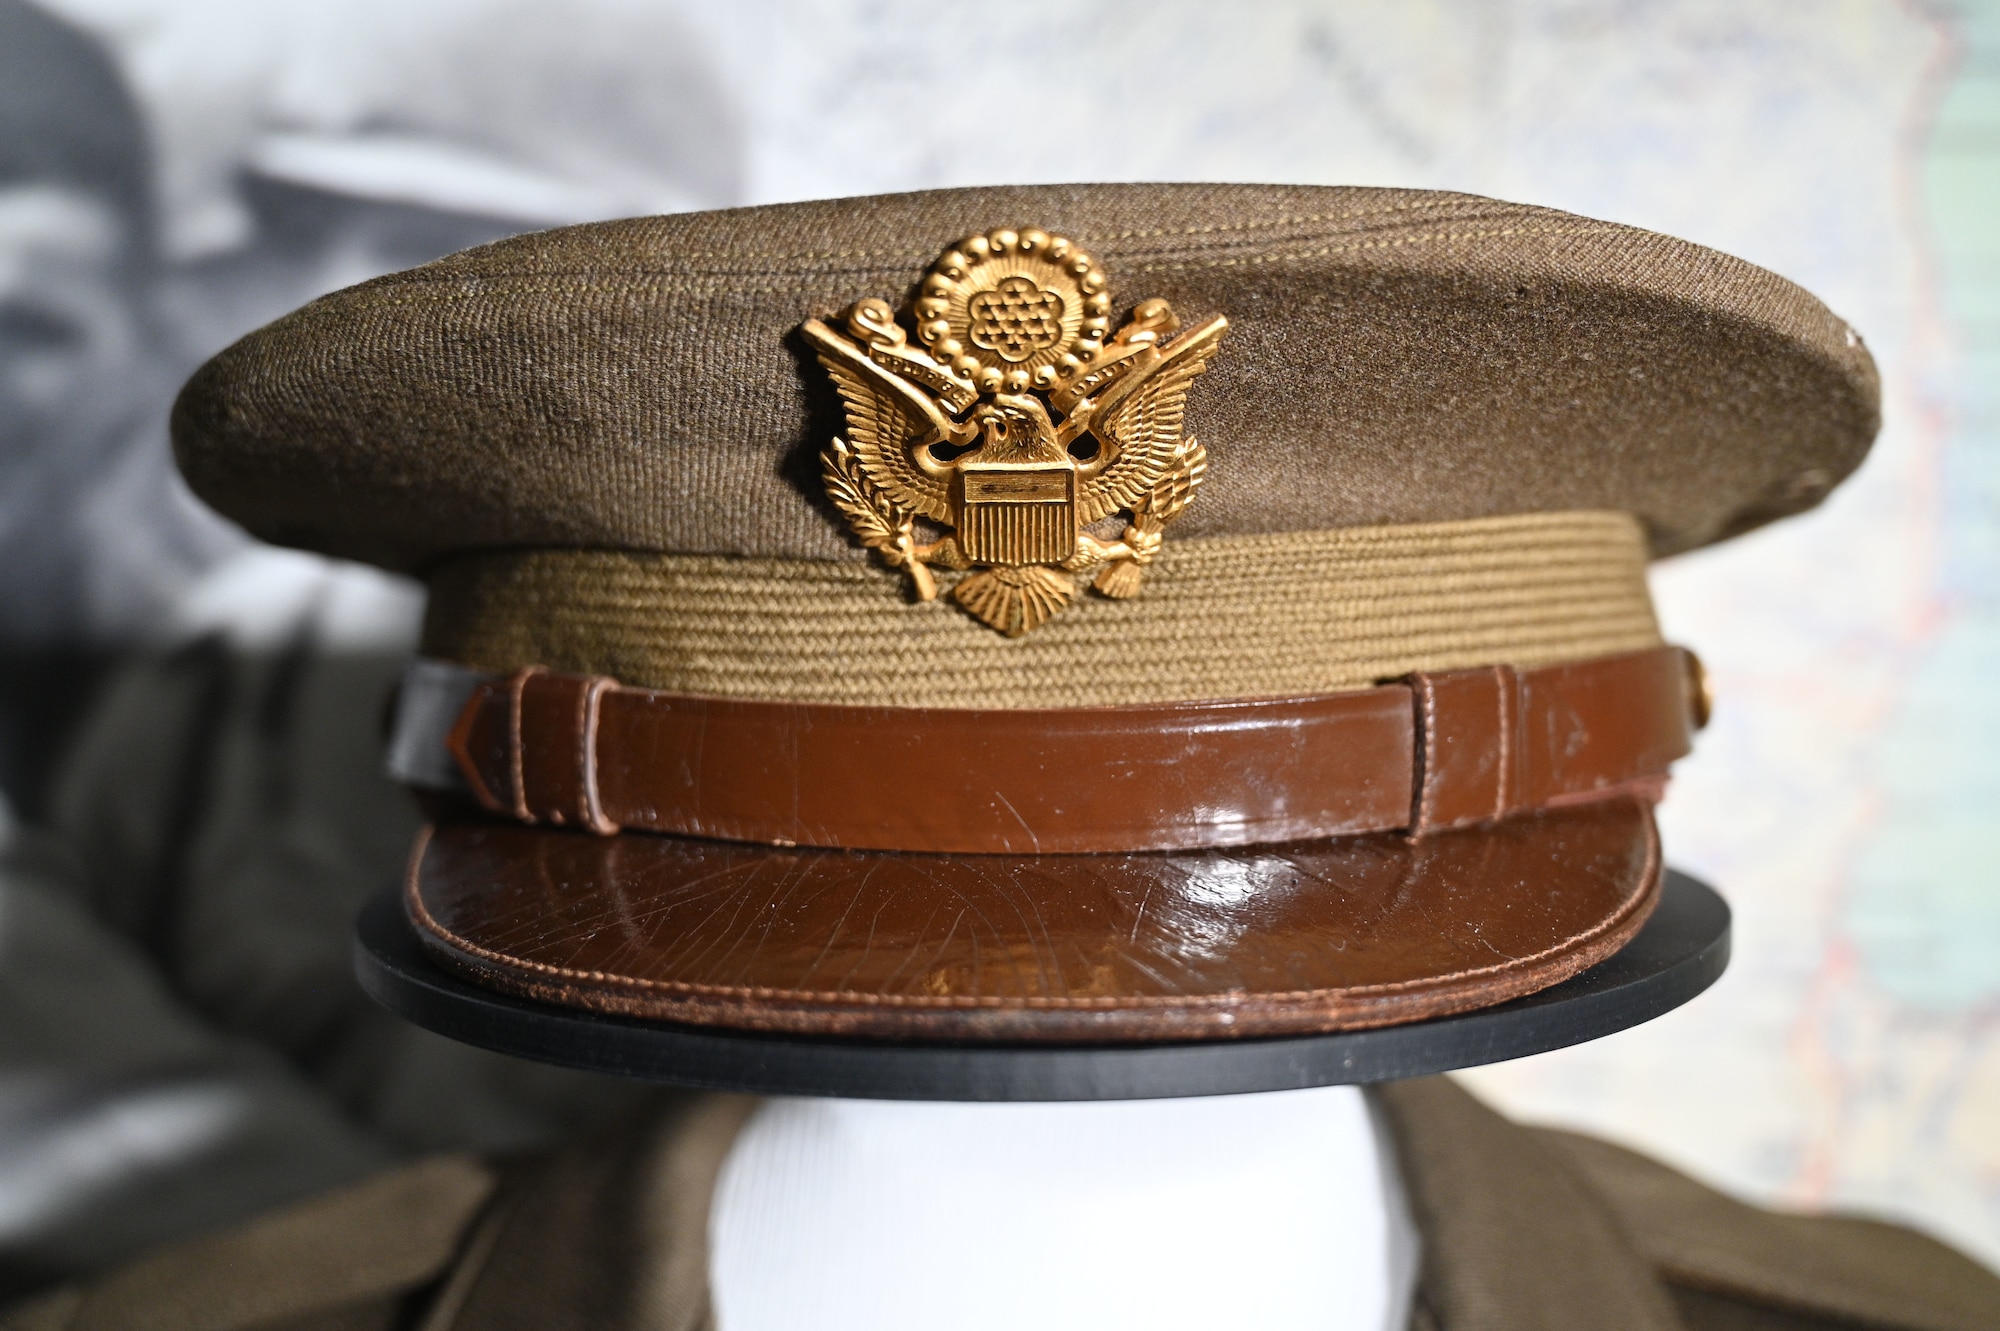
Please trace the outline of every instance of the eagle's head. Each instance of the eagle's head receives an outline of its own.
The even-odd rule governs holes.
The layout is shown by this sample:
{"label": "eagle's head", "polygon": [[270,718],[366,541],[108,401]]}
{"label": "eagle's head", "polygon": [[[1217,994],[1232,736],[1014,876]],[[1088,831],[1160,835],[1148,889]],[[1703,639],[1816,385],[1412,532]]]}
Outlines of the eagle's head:
{"label": "eagle's head", "polygon": [[979,406],[972,419],[981,432],[981,443],[976,451],[981,461],[1031,461],[1054,460],[1062,457],[1053,424],[1046,408],[1038,399],[1029,394],[995,394]]}

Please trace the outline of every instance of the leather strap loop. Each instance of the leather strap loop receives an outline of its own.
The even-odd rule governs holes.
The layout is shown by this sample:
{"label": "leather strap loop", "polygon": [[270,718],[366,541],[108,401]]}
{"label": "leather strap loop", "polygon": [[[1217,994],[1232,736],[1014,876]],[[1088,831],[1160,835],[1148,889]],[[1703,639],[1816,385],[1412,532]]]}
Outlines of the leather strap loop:
{"label": "leather strap loop", "polygon": [[1415,709],[1416,743],[1415,802],[1409,827],[1414,836],[1499,819],[1518,810],[1523,783],[1518,767],[1526,744],[1519,731],[1524,710],[1520,672],[1502,665],[1436,674],[1418,672],[1409,677]]}
{"label": "leather strap loop", "polygon": [[[599,738],[604,697],[619,687],[611,677],[555,674],[533,665],[514,672],[503,681],[480,683],[473,694],[482,707],[465,706],[446,741],[472,794],[485,808],[529,825],[578,826],[603,836],[623,829],[605,810],[599,784]],[[481,753],[485,761],[476,764],[467,755]]]}
{"label": "leather strap loop", "polygon": [[490,811],[525,822],[613,833],[622,827],[766,844],[956,853],[1090,853],[1266,843],[1398,830],[1420,835],[1621,793],[1657,797],[1671,762],[1688,751],[1693,720],[1686,653],[1668,648],[1529,670],[1501,666],[1412,676],[1405,682],[1320,697],[1084,709],[972,710],[860,707],[701,697],[625,688],[602,676],[561,675],[533,668],[476,683],[445,740],[473,796]]}
{"label": "leather strap loop", "polygon": [[[527,690],[530,683],[538,677],[546,677],[546,672],[541,666],[528,666],[516,671],[507,681],[507,744],[510,803],[509,811],[516,820],[529,823],[538,821],[530,803],[526,761]],[[534,766],[538,776],[543,775],[547,762],[538,761]],[[545,708],[536,707],[538,721]]]}

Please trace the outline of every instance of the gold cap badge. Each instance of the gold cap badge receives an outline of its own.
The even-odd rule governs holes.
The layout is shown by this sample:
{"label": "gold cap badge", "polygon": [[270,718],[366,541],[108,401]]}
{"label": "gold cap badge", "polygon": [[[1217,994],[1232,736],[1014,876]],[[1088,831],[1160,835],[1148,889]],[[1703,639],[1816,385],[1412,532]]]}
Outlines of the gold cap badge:
{"label": "gold cap badge", "polygon": [[[849,430],[821,454],[827,492],[863,543],[908,573],[919,600],[933,600],[939,589],[930,566],[963,572],[949,595],[978,618],[1011,637],[1035,629],[1076,595],[1075,575],[1094,571],[1092,585],[1106,597],[1132,597],[1161,545],[1164,526],[1183,510],[1206,475],[1206,450],[1181,430],[1188,387],[1214,354],[1229,323],[1219,316],[1175,338],[1180,322],[1163,299],[1141,301],[1114,334],[1106,276],[1095,260],[1067,238],[1029,227],[973,235],[946,251],[927,273],[909,312],[916,342],[883,299],[859,299],[843,316],[849,336],[811,318],[802,327],[843,399]],[[1117,540],[1099,539],[1086,529],[1122,512],[1129,517]],[[946,529],[933,541],[919,541],[918,520]]]}

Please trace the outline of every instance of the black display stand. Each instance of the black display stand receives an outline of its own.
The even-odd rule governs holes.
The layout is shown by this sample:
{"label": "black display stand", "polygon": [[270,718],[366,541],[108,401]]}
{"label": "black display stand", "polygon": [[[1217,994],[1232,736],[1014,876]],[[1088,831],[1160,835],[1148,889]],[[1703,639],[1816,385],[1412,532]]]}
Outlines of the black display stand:
{"label": "black display stand", "polygon": [[393,891],[365,907],[357,923],[353,962],[361,985],[375,1000],[405,1019],[450,1038],[526,1059],[659,1083],[771,1095],[811,1095],[882,1099],[993,1101],[1099,1100],[1214,1095],[1386,1081],[1493,1063],[1586,1042],[1645,1022],[1695,998],[1723,973],[1730,953],[1730,911],[1720,895],[1691,877],[1669,870],[1657,910],[1631,943],[1613,957],[1555,987],[1496,1007],[1403,1026],[1314,1036],[1139,1045],[1003,1046],[899,1043],[748,1034],[600,1016],[507,996],[478,987],[435,965],[424,952]]}

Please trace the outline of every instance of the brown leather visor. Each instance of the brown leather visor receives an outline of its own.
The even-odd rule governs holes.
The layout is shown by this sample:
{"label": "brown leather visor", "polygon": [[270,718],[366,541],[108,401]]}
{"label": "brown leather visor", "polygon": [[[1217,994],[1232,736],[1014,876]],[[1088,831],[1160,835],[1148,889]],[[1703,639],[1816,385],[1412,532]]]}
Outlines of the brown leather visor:
{"label": "brown leather visor", "polygon": [[1393,833],[1261,847],[1093,856],[949,856],[763,847],[641,834],[606,838],[487,822],[445,822],[427,833],[413,855],[405,903],[426,944],[443,962],[503,991],[595,1011],[740,1029],[932,1040],[1115,1041],[1290,1034],[1401,1023],[1503,1001],[1560,981],[1611,954],[1635,933],[1653,906],[1660,878],[1656,834],[1648,805],[1623,798],[1415,839]]}
{"label": "brown leather visor", "polygon": [[457,681],[450,706],[399,726],[397,752],[446,745],[456,761],[430,764],[435,787],[455,775],[498,819],[459,815],[428,830],[412,858],[405,900],[421,936],[441,960],[503,990],[590,1010],[747,1029],[938,1040],[1097,1041],[1287,1034],[1398,1023],[1494,1003],[1551,985],[1611,954],[1641,926],[1658,892],[1660,864],[1651,808],[1670,762],[1689,747],[1691,657],[1665,649],[1535,670],[1464,670],[1321,699],[1021,713],[947,713],[769,704],[677,697],[540,672]]}

